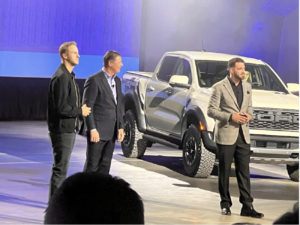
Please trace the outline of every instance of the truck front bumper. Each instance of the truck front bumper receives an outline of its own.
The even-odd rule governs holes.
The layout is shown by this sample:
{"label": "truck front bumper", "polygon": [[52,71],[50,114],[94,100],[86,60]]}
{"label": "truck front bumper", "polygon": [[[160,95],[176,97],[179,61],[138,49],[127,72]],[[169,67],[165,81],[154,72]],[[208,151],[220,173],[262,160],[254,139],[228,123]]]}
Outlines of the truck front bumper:
{"label": "truck front bumper", "polygon": [[271,164],[288,164],[292,163],[299,162],[299,137],[290,137],[278,136],[256,135],[251,135],[251,151],[253,152],[250,158],[250,162],[256,163]]}

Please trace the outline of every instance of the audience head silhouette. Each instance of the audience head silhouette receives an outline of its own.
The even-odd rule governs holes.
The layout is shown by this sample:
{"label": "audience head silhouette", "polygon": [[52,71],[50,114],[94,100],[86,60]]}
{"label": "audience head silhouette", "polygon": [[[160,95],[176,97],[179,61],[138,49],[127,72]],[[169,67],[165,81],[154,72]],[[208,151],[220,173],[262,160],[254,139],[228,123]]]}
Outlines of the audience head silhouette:
{"label": "audience head silhouette", "polygon": [[51,198],[45,215],[45,224],[144,224],[144,210],[143,203],[139,195],[132,189],[131,189],[129,184],[120,178],[105,174],[94,172],[89,172],[87,173],[78,173],[71,176],[64,181]]}
{"label": "audience head silhouette", "polygon": [[284,214],[273,223],[274,224],[299,224],[299,201],[294,204],[293,210],[292,212],[288,212]]}

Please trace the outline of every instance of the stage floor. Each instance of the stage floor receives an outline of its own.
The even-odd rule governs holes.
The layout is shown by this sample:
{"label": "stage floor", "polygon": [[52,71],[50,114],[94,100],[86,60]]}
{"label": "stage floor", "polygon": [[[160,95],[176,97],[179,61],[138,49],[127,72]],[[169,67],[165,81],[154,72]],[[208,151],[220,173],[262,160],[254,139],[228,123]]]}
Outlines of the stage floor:
{"label": "stage floor", "polygon": [[[275,165],[251,164],[251,172],[252,194],[254,198],[254,206],[256,210],[265,214],[265,219],[256,219],[239,216],[241,205],[239,201],[239,193],[235,176],[233,171],[230,181],[230,190],[233,202],[232,216],[221,216],[219,206],[219,198],[216,173],[207,179],[198,179],[185,176],[183,168],[180,150],[173,149],[159,145],[155,145],[147,150],[142,160],[124,158],[119,144],[117,144],[112,163],[111,174],[125,179],[139,194],[143,199],[145,210],[145,220],[147,224],[223,224],[244,223],[271,224],[274,220],[287,211],[292,209],[293,205],[299,198],[299,184],[290,180],[286,172],[285,165]],[[48,138],[46,122],[0,122],[0,224],[43,224],[44,211],[47,205],[48,189],[52,160],[52,149]],[[86,142],[85,137],[77,135],[75,146],[70,161],[69,175],[82,171],[85,159]],[[214,171],[218,170],[216,165]]]}

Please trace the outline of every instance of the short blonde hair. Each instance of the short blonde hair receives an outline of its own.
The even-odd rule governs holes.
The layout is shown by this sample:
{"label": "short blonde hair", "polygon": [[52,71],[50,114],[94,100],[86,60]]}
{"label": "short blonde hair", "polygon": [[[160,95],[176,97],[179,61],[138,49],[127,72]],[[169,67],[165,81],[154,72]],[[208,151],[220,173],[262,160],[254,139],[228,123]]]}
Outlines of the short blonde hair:
{"label": "short blonde hair", "polygon": [[59,48],[59,53],[62,60],[63,58],[62,56],[63,54],[68,52],[68,48],[73,45],[77,46],[77,43],[73,41],[71,42],[66,42],[62,44]]}

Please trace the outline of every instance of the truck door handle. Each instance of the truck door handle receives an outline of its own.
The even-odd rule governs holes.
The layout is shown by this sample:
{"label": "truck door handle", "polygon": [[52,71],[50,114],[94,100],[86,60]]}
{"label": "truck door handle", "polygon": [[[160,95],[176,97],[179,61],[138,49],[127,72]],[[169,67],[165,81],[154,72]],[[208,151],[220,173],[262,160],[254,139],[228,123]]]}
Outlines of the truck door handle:
{"label": "truck door handle", "polygon": [[151,91],[154,91],[156,89],[152,86],[151,85],[148,89]]}

